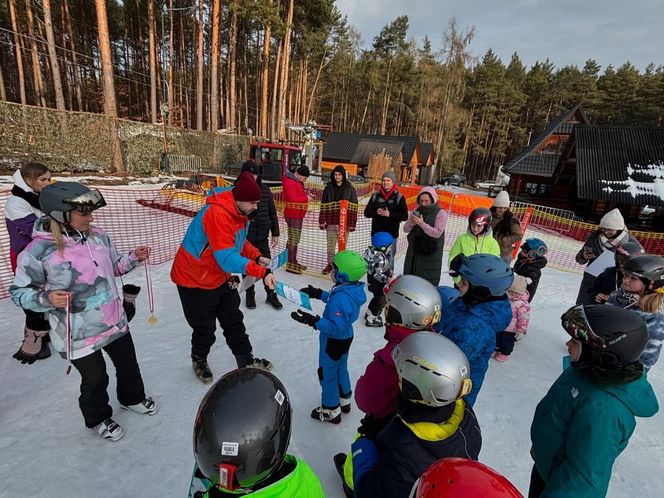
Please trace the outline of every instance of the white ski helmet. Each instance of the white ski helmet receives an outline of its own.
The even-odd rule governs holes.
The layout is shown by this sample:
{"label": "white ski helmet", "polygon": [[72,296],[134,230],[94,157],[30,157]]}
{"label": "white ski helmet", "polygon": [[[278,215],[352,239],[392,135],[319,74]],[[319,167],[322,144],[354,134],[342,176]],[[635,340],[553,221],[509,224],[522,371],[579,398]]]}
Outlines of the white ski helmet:
{"label": "white ski helmet", "polygon": [[433,407],[439,407],[449,405],[470,392],[472,387],[469,363],[463,351],[450,340],[439,334],[432,332],[418,332],[409,336],[396,346],[392,353],[399,377],[400,392],[407,400]]}
{"label": "white ski helmet", "polygon": [[399,325],[412,330],[423,330],[438,322],[441,317],[442,304],[440,296],[436,288],[429,282],[421,277],[413,275],[403,275],[396,278],[385,287],[385,295],[386,299],[385,312],[386,322],[395,325]]}

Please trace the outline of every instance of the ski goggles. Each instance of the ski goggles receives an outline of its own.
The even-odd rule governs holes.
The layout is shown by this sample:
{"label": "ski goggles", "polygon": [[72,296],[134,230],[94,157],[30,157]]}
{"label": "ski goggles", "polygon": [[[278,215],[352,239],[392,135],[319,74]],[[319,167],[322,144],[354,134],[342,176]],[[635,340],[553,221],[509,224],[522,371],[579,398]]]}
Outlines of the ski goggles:
{"label": "ski goggles", "polygon": [[96,189],[87,192],[74,198],[62,201],[71,206],[76,210],[85,215],[92,213],[95,210],[108,205],[100,191]]}
{"label": "ski goggles", "polygon": [[569,309],[561,317],[562,326],[568,333],[572,337],[591,346],[591,348],[600,350],[607,348],[606,341],[595,333],[589,323],[583,305],[579,305]]}

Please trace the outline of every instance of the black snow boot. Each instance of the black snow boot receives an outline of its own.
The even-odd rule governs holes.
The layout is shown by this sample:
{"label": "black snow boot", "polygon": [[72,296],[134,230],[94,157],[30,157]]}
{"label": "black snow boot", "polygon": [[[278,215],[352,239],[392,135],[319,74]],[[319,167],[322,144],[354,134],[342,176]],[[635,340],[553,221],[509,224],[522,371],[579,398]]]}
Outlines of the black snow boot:
{"label": "black snow boot", "polygon": [[211,383],[213,379],[213,375],[210,369],[206,358],[194,355],[191,356],[192,362],[192,367],[197,377],[205,384]]}
{"label": "black snow boot", "polygon": [[255,287],[254,289],[253,287],[246,290],[246,299],[245,303],[247,308],[250,309],[255,309],[256,307],[255,292]]}
{"label": "black snow boot", "polygon": [[279,301],[278,297],[275,291],[269,290],[267,290],[266,304],[270,304],[273,308],[277,310],[281,310],[283,308],[283,304]]}
{"label": "black snow boot", "polygon": [[251,354],[236,355],[236,361],[238,368],[243,368],[247,367],[260,368],[267,371],[271,370],[273,366],[269,360],[260,358],[256,358]]}
{"label": "black snow boot", "polygon": [[345,480],[344,473],[344,467],[347,455],[343,453],[337,453],[333,458],[336,469],[342,481],[344,494],[348,498],[354,498],[354,493],[352,489],[348,486]]}

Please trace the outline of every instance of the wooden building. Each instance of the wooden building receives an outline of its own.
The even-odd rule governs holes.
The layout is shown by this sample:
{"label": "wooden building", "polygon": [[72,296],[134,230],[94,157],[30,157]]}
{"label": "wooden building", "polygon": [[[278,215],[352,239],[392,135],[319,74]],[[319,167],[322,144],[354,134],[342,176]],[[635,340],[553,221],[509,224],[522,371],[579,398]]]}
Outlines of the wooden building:
{"label": "wooden building", "polygon": [[590,126],[581,107],[577,106],[555,120],[528,146],[502,169],[511,176],[508,191],[513,199],[572,211],[578,216],[589,221],[598,221],[605,212],[616,207],[620,209],[628,224],[636,225],[644,206],[664,208],[664,128],[601,127]]}

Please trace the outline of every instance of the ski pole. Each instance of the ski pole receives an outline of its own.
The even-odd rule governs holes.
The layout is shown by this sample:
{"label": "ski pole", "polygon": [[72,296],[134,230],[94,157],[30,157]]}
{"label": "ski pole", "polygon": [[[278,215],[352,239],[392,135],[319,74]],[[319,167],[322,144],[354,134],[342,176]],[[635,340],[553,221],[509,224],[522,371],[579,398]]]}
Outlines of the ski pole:
{"label": "ski pole", "polygon": [[71,357],[71,330],[70,307],[71,299],[70,294],[67,294],[66,299],[66,353],[68,364],[66,371],[66,375],[69,375],[72,366]]}

